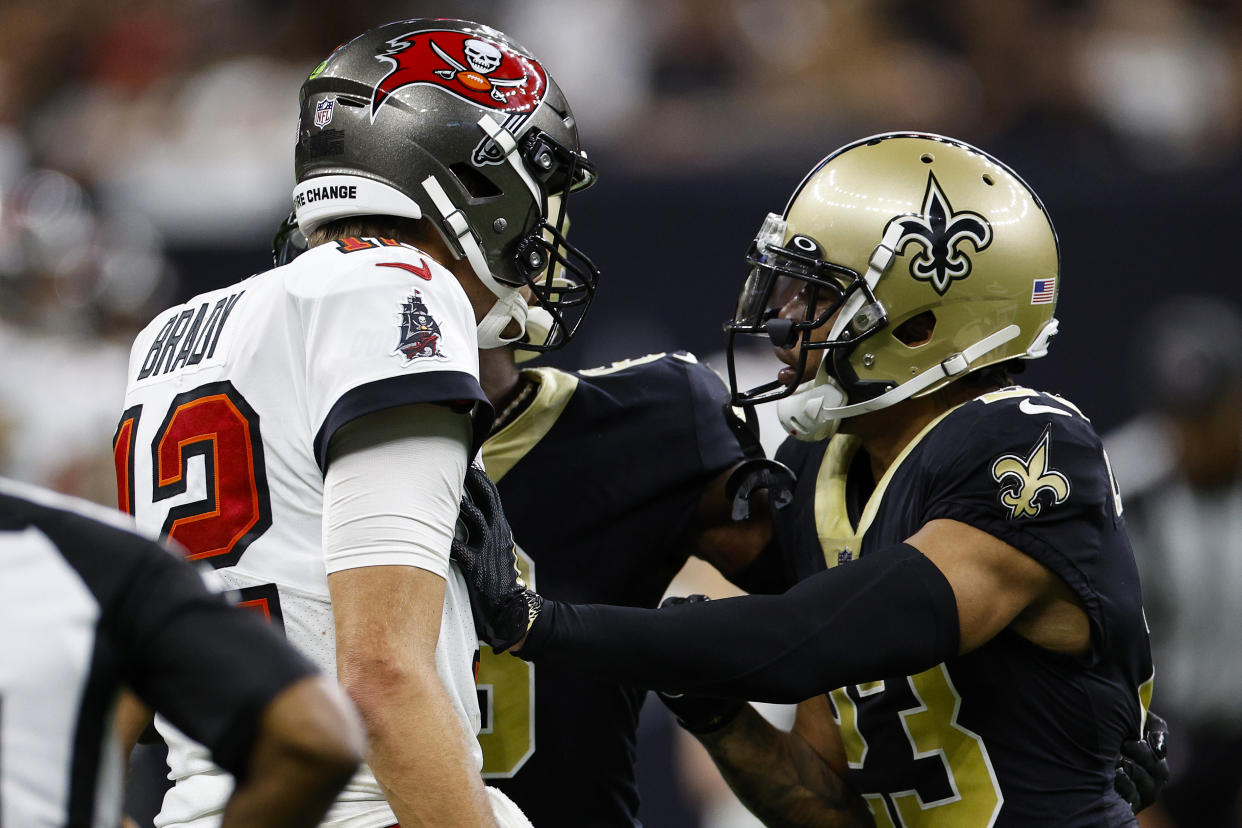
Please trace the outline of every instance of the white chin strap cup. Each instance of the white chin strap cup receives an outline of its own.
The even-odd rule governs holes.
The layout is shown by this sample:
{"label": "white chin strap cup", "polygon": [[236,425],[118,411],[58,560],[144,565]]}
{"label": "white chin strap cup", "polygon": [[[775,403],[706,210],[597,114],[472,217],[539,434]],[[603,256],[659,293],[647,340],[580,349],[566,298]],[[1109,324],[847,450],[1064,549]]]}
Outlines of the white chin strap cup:
{"label": "white chin strap cup", "polygon": [[[528,306],[524,296],[515,290],[510,290],[507,295],[498,295],[497,300],[477,326],[477,335],[479,348],[484,350],[507,346],[521,339],[525,334],[528,315]],[[518,322],[518,334],[512,337],[504,337],[501,332],[513,322]]]}
{"label": "white chin strap cup", "polygon": [[823,417],[824,411],[841,408],[846,402],[846,395],[837,382],[829,376],[802,384],[793,395],[777,401],[777,413],[779,421],[788,434],[800,440],[811,442],[818,442],[828,439],[834,435],[840,423],[840,417]]}

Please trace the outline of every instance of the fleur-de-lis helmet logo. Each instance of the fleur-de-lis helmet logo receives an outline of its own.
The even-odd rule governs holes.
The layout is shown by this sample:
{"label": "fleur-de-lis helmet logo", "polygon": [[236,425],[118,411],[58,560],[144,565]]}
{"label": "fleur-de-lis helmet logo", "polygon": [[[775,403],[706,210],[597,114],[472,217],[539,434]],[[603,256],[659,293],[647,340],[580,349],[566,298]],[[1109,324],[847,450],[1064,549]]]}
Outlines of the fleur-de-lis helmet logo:
{"label": "fleur-de-lis helmet logo", "polygon": [[1004,455],[996,459],[991,468],[992,478],[1003,486],[1000,495],[1000,503],[1009,509],[1009,518],[1036,517],[1042,510],[1041,495],[1046,495],[1050,505],[1057,505],[1064,502],[1070,494],[1070,484],[1065,475],[1049,466],[1049,446],[1051,426],[1047,426],[1028,456],[1024,458],[1014,454]]}
{"label": "fleur-de-lis helmet logo", "polygon": [[953,208],[934,175],[930,171],[920,214],[908,213],[893,218],[885,228],[886,232],[893,223],[897,223],[903,231],[896,244],[896,252],[903,253],[910,243],[917,243],[923,248],[910,262],[910,274],[916,279],[929,282],[939,295],[945,294],[954,280],[963,279],[970,275],[972,268],[971,258],[959,248],[963,242],[970,241],[976,253],[988,247],[992,240],[992,227],[982,215],[970,211],[954,212]]}

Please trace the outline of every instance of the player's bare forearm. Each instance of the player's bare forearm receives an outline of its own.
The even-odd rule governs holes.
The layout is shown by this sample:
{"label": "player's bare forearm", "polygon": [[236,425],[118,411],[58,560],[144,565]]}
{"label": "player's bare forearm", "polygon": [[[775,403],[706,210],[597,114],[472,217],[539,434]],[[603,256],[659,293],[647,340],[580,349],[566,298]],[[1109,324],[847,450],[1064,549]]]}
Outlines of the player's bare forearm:
{"label": "player's bare forearm", "polygon": [[445,580],[437,574],[410,566],[379,566],[346,570],[328,575],[336,624],[338,677],[363,717],[370,743],[367,760],[401,826],[490,826],[494,824],[478,768],[472,763],[469,738],[436,667],[435,653],[445,599]]}
{"label": "player's bare forearm", "polygon": [[769,828],[870,828],[874,824],[865,803],[800,735],[778,730],[749,706],[724,729],[697,737],[709,752],[727,783],[745,806]]}
{"label": "player's bare forearm", "polygon": [[370,742],[368,762],[400,824],[405,826],[493,826],[494,822],[478,770],[473,766],[468,745],[458,717],[433,671],[428,680],[414,679],[362,704]]}
{"label": "player's bare forearm", "polygon": [[118,702],[116,718],[118,734],[121,739],[124,759],[128,762],[135,746],[140,740],[143,734],[153,723],[154,714],[128,687],[122,693]]}

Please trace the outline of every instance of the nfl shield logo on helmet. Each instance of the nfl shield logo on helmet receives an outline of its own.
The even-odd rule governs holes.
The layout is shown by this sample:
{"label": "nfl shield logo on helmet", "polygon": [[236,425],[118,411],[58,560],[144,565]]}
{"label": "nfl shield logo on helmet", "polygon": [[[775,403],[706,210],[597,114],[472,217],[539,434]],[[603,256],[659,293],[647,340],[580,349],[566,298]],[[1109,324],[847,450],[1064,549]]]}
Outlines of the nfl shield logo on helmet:
{"label": "nfl shield logo on helmet", "polygon": [[330,124],[333,118],[335,99],[330,98],[317,102],[315,105],[314,123],[316,127],[322,128]]}

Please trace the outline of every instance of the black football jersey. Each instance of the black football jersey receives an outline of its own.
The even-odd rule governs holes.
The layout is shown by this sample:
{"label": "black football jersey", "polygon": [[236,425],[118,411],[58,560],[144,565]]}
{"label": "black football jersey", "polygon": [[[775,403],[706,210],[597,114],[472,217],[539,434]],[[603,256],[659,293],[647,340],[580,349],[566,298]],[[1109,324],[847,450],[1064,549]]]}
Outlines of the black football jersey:
{"label": "black football jersey", "polygon": [[1109,826],[1134,824],[1129,807],[1113,790],[1114,769],[1122,740],[1138,738],[1151,691],[1152,666],[1136,567],[1123,525],[1121,502],[1102,446],[1089,421],[1068,400],[1020,387],[983,395],[947,413],[920,433],[875,485],[858,439],[841,434],[824,444],[786,442],[777,455],[799,474],[795,502],[777,515],[776,534],[800,578],[904,541],[931,519],[953,519],[981,529],[1034,558],[1065,581],[1085,608],[1091,629],[1091,650],[1084,659],[1045,650],[1008,629],[983,646],[917,675],[899,676],[837,689],[830,694],[856,788],[865,796],[879,826]]}
{"label": "black football jersey", "polygon": [[[690,354],[655,355],[572,373],[542,367],[525,372],[540,384],[535,399],[513,422],[486,441],[482,452],[488,472],[498,483],[526,577],[547,597],[560,600],[650,607],[655,605],[687,558],[683,538],[706,483],[742,459],[742,451],[722,415],[729,393],[720,379]],[[531,664],[484,648],[478,678],[483,725],[484,775],[518,804],[536,826],[637,826],[638,797],[634,779],[635,731],[645,692],[553,665]]]}

